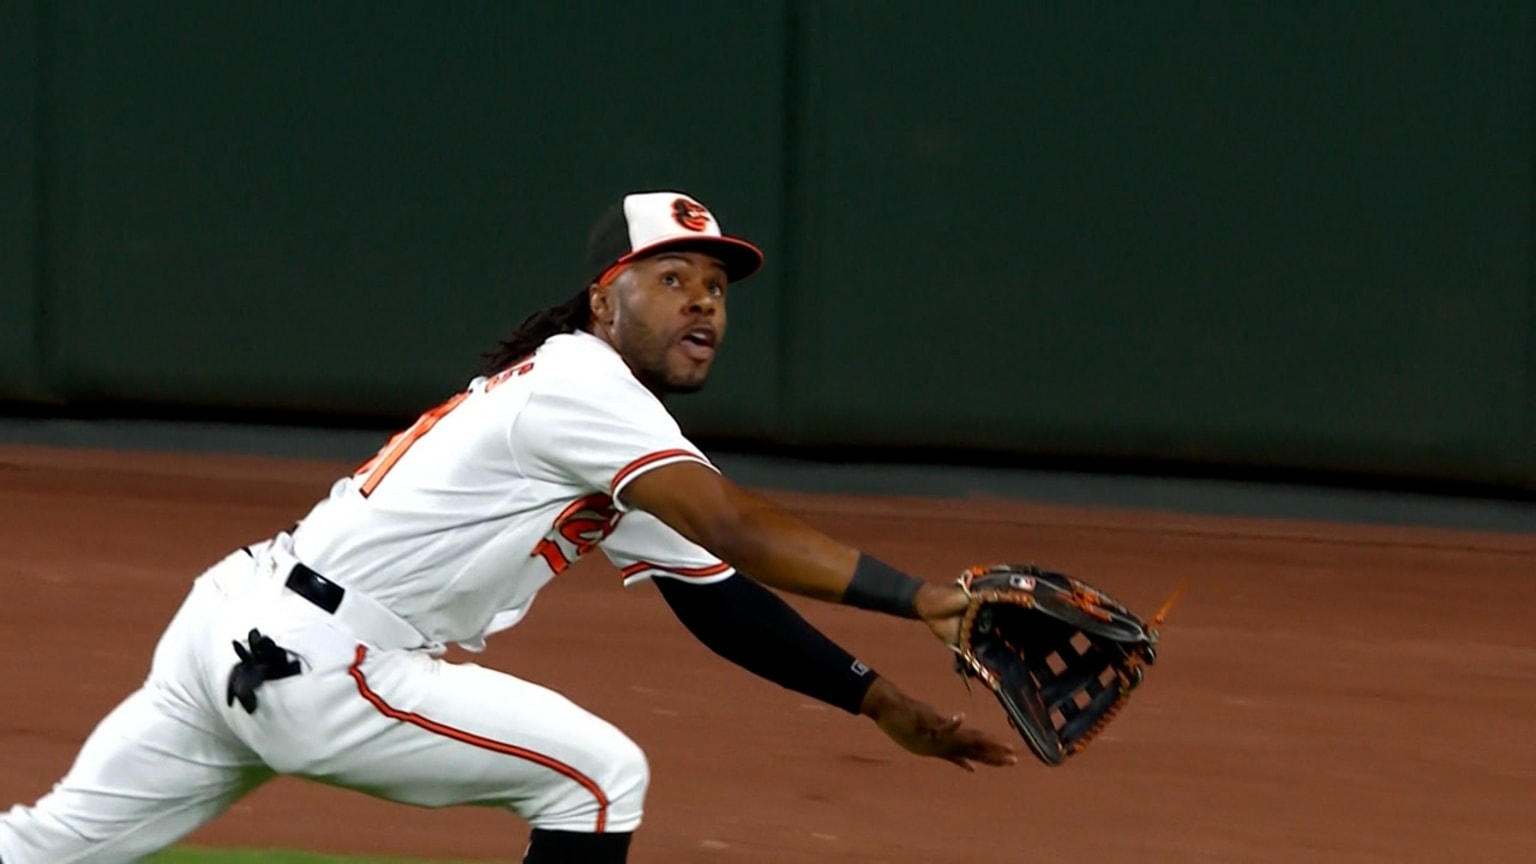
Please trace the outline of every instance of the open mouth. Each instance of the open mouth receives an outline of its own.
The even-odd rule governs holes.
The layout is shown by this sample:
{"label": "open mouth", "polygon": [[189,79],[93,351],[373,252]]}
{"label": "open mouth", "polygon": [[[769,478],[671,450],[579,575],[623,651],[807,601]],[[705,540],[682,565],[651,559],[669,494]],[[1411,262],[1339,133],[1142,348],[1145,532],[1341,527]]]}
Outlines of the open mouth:
{"label": "open mouth", "polygon": [[683,342],[712,350],[716,344],[717,338],[713,328],[700,327],[686,331],[682,337]]}
{"label": "open mouth", "polygon": [[694,361],[703,362],[708,360],[713,356],[718,336],[712,327],[696,327],[684,332],[680,339],[680,345],[684,354]]}

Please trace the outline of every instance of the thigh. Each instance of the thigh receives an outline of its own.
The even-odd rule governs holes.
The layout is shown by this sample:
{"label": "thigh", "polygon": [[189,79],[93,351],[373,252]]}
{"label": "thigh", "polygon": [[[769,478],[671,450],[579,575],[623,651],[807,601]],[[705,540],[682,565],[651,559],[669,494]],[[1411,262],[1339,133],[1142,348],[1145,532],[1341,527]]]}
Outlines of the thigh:
{"label": "thigh", "polygon": [[582,832],[631,831],[638,825],[649,773],[643,754],[634,742],[612,725],[552,690],[475,664],[455,664],[418,653],[386,652],[359,660],[339,675],[335,695],[313,709],[324,725],[336,730],[328,753],[312,760],[303,773],[315,779],[360,790],[394,801],[433,807],[466,804],[507,806],[538,827]]}
{"label": "thigh", "polygon": [[33,806],[17,806],[0,818],[0,858],[7,864],[109,864],[136,861],[179,840],[220,813],[271,776],[255,755],[230,737],[189,723],[151,687],[137,691],[101,721],[87,740],[66,776]]}

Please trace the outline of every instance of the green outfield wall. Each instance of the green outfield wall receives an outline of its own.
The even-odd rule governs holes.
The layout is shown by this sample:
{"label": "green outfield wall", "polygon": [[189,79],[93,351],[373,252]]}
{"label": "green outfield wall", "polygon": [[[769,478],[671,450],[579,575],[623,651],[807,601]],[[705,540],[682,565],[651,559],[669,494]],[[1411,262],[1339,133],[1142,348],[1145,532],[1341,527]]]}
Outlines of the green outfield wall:
{"label": "green outfield wall", "polygon": [[998,453],[1168,460],[1536,485],[1536,195],[1536,6],[1511,0],[1452,4],[940,3],[887,0],[314,4],[20,0],[0,7],[0,400],[131,410],[145,406],[405,418],[463,385],[483,351],[533,308],[574,292],[587,223],[613,196],[634,188],[686,188],[770,254],[764,274],[732,292],[730,336],[711,389],[676,406],[693,433],[773,444],[969,448]]}
{"label": "green outfield wall", "polygon": [[39,43],[41,36],[40,3],[0,3],[0,400],[46,401],[48,393],[42,374],[42,346],[38,340],[43,318],[41,261],[39,164],[41,137],[37,119],[43,83],[40,77]]}

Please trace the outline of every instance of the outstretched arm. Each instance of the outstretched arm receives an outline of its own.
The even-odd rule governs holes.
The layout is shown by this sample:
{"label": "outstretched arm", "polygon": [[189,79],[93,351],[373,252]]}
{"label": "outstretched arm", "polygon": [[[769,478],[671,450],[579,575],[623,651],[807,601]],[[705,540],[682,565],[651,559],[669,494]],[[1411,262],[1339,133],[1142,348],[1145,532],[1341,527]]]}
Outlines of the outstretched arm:
{"label": "outstretched arm", "polygon": [[687,629],[713,652],[768,680],[851,713],[869,716],[891,738],[910,752],[945,759],[969,770],[973,761],[996,766],[1014,763],[1012,748],[978,731],[961,725],[961,717],[944,718],[927,705],[905,695],[811,625],[780,598],[741,573],[724,580],[703,585],[662,577],[655,580],[664,599]]}
{"label": "outstretched arm", "polygon": [[924,620],[946,644],[954,645],[966,599],[959,587],[926,583],[902,573],[814,529],[779,506],[749,493],[712,469],[689,460],[651,470],[629,482],[621,492],[626,504],[653,514],[678,533],[766,585],[802,596]]}

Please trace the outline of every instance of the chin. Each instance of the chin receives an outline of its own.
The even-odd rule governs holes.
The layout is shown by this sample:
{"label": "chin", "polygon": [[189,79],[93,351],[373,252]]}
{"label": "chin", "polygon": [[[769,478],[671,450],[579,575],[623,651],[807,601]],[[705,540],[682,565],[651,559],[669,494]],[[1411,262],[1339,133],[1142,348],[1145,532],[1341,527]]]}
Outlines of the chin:
{"label": "chin", "polygon": [[704,388],[712,365],[689,362],[672,366],[666,370],[663,376],[664,388],[669,394],[684,395],[697,392]]}
{"label": "chin", "polygon": [[664,396],[675,395],[685,395],[698,392],[704,388],[707,378],[707,372],[691,375],[678,374],[673,372],[652,369],[638,375],[643,384],[654,393]]}
{"label": "chin", "polygon": [[676,381],[669,381],[666,389],[669,394],[680,395],[685,395],[698,392],[702,390],[706,384],[707,378],[701,377],[698,379],[680,382]]}

